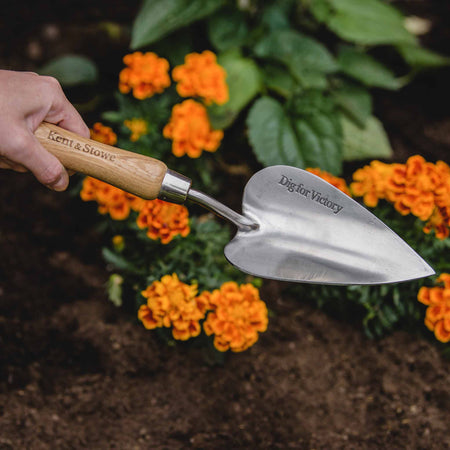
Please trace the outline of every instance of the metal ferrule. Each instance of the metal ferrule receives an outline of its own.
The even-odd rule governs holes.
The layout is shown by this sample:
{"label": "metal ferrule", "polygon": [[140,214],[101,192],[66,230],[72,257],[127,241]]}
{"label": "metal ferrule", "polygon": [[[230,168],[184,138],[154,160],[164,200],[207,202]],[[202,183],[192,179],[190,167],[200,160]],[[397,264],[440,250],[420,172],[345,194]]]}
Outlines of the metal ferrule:
{"label": "metal ferrule", "polygon": [[168,169],[163,179],[160,191],[158,198],[165,201],[178,204],[183,204],[186,199],[191,186],[192,181],[188,178],[172,170]]}

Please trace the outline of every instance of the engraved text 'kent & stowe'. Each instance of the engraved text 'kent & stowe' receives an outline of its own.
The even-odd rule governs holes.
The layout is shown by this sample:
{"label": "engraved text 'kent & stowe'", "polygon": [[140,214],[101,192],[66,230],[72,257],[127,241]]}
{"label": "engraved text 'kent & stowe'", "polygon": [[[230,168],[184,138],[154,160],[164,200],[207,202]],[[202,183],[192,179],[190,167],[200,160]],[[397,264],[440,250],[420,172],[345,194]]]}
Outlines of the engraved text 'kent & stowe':
{"label": "engraved text 'kent & stowe'", "polygon": [[95,147],[87,142],[83,144],[73,139],[68,138],[63,136],[52,130],[48,133],[48,139],[62,144],[70,148],[87,153],[88,153],[108,161],[114,161],[116,157],[115,155],[108,152]]}
{"label": "engraved text 'kent & stowe'", "polygon": [[308,188],[302,183],[294,183],[291,178],[284,175],[283,174],[278,184],[285,187],[289,192],[294,192],[312,201],[314,201],[323,206],[332,210],[335,215],[342,211],[343,207],[329,199],[327,196],[322,195],[322,193],[313,189]]}

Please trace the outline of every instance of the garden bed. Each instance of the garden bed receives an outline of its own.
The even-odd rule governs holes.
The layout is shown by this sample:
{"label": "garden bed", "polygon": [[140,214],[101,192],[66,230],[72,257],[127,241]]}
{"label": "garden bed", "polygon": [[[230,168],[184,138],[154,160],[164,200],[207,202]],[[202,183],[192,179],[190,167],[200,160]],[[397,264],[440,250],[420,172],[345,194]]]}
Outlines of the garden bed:
{"label": "garden bed", "polygon": [[301,299],[280,296],[281,283],[266,283],[261,295],[273,312],[268,330],[256,345],[244,353],[229,355],[224,366],[206,367],[200,350],[184,345],[173,347],[162,346],[157,337],[107,301],[104,288],[108,275],[100,258],[101,237],[91,230],[95,212],[67,194],[53,193],[40,186],[29,176],[3,172],[0,190],[2,200],[0,283],[0,449],[75,448],[291,448],[445,448],[449,446],[448,425],[450,418],[450,363],[442,359],[432,342],[399,331],[380,341],[369,341],[359,330],[330,318]]}

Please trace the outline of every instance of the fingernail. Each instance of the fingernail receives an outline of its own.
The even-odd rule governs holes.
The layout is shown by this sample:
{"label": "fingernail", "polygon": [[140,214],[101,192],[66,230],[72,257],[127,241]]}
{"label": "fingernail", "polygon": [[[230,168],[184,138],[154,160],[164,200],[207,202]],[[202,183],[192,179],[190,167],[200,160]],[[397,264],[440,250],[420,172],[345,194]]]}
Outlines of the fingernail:
{"label": "fingernail", "polygon": [[58,179],[53,183],[50,185],[48,185],[48,187],[56,191],[60,192],[65,190],[68,184],[68,178],[66,174],[64,173],[62,173]]}

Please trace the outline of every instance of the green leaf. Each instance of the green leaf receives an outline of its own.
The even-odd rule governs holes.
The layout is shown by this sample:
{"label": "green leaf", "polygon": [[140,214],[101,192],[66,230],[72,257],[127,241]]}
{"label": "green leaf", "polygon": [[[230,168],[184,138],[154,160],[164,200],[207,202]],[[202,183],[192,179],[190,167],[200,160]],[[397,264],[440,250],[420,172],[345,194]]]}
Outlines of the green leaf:
{"label": "green leaf", "polygon": [[348,46],[345,46],[340,48],[338,55],[338,61],[341,68],[344,73],[363,83],[365,86],[376,87],[395,90],[401,88],[401,83],[389,69],[369,55]]}
{"label": "green leaf", "polygon": [[319,90],[310,90],[294,97],[289,104],[289,109],[291,118],[298,142],[305,160],[306,167],[317,167],[337,175],[341,173],[342,169],[342,127],[339,118],[337,107],[332,97],[328,96],[323,92]]}
{"label": "green leaf", "polygon": [[407,31],[404,25],[404,17],[397,9],[390,5],[379,0],[329,0],[328,2],[331,7],[331,13],[324,18],[329,28],[344,40],[355,43],[365,45],[406,44],[412,44],[416,42],[415,37]]}
{"label": "green leaf", "polygon": [[367,119],[368,119],[372,112],[372,100],[369,91],[365,88],[359,85],[351,83],[343,83],[342,85],[332,92],[337,105],[341,107],[343,111],[349,115],[359,126],[364,127]]}
{"label": "green leaf", "polygon": [[268,30],[280,30],[290,28],[289,17],[289,6],[285,1],[283,5],[282,1],[281,3],[275,3],[268,6],[264,9],[262,16],[262,23],[267,26]]}
{"label": "green leaf", "polygon": [[242,57],[239,52],[228,52],[218,56],[218,63],[222,65],[227,73],[226,81],[228,85],[229,93],[229,101],[223,105],[213,105],[208,108],[208,112],[213,128],[222,129],[229,127],[234,121],[240,112],[260,91],[262,87],[262,78],[258,67],[252,59]]}
{"label": "green leaf", "polygon": [[312,14],[316,20],[320,23],[326,22],[332,11],[331,6],[327,0],[309,0],[308,8],[309,8]]}
{"label": "green leaf", "polygon": [[333,115],[320,114],[318,113],[313,116],[294,120],[294,125],[299,145],[304,155],[306,167],[320,168],[336,175],[341,173],[342,169],[341,140],[341,133],[340,126]]}
{"label": "green leaf", "polygon": [[268,89],[270,89],[283,96],[287,98],[291,96],[294,92],[298,86],[296,81],[288,71],[279,66],[271,64],[269,64],[264,67],[263,71],[263,75],[265,83]]}
{"label": "green leaf", "polygon": [[304,159],[293,130],[281,104],[269,97],[262,97],[255,102],[250,111],[247,118],[247,122],[249,139],[258,160],[263,164],[267,166],[279,164],[286,164],[298,167],[304,167]]}
{"label": "green leaf", "polygon": [[280,30],[282,31],[272,32],[257,43],[254,49],[255,53],[258,57],[278,61],[286,65],[293,75],[306,87],[310,87],[317,86],[318,82],[322,85],[326,75],[337,70],[337,65],[332,55],[321,43],[294,30]]}
{"label": "green leaf", "polygon": [[218,9],[224,4],[224,0],[145,0],[133,24],[131,40],[131,48],[136,49],[150,44],[178,29],[188,25],[211,14]]}
{"label": "green leaf", "polygon": [[101,114],[102,119],[109,122],[114,123],[122,123],[124,119],[123,118],[123,114],[117,111],[106,111]]}
{"label": "green leaf", "polygon": [[208,35],[210,40],[216,49],[220,51],[225,51],[231,48],[241,46],[246,40],[248,33],[248,28],[243,14],[239,10],[233,9],[228,9],[224,10],[221,10],[208,20]]}
{"label": "green leaf", "polygon": [[388,159],[392,157],[392,149],[385,131],[380,121],[373,116],[369,117],[364,128],[361,128],[346,116],[342,114],[341,119],[343,134],[343,154],[344,160],[351,160],[379,158]]}
{"label": "green leaf", "polygon": [[139,269],[133,265],[133,263],[129,261],[122,256],[109,249],[105,247],[102,250],[102,254],[107,263],[112,264],[116,268],[120,270],[132,273],[139,274],[143,274],[143,269]]}
{"label": "green leaf", "polygon": [[42,67],[38,72],[42,75],[54,76],[61,84],[63,86],[69,87],[82,84],[96,83],[98,76],[98,71],[94,62],[86,57],[78,55],[65,55],[52,60]]}
{"label": "green leaf", "polygon": [[112,274],[109,278],[107,285],[107,291],[109,300],[117,307],[122,306],[122,286],[124,281],[123,277],[118,274]]}
{"label": "green leaf", "polygon": [[416,45],[400,45],[396,47],[399,52],[407,64],[415,68],[432,68],[445,66],[450,65],[450,58]]}

